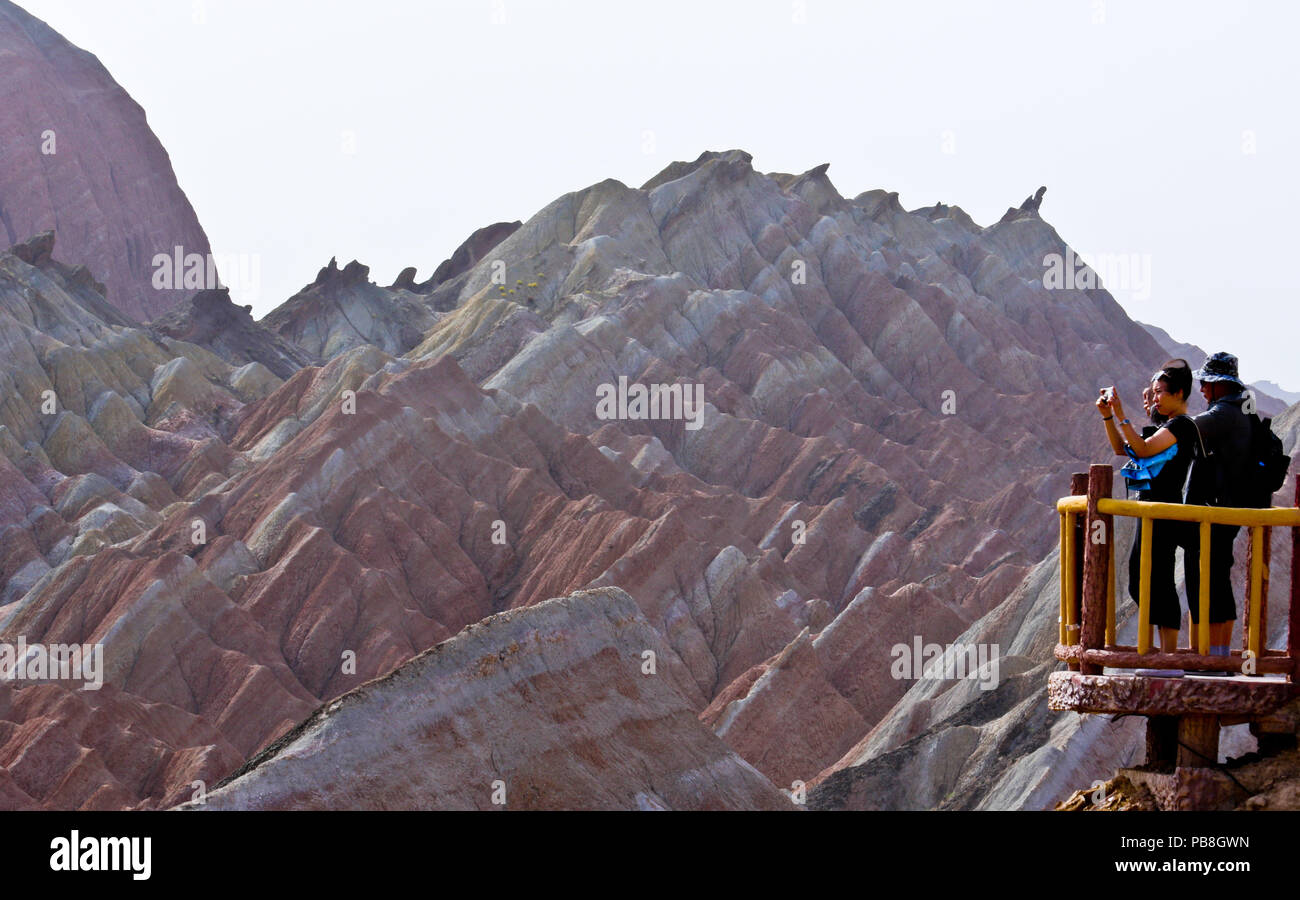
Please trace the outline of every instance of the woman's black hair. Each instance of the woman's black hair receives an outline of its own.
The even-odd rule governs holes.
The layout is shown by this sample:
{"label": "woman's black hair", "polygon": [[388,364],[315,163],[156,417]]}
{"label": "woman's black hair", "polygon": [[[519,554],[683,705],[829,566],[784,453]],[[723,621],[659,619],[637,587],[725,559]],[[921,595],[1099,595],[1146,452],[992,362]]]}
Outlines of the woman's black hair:
{"label": "woman's black hair", "polygon": [[1192,370],[1186,360],[1179,358],[1166,361],[1155,375],[1153,379],[1164,383],[1170,393],[1181,394],[1185,400],[1189,398],[1193,383]]}

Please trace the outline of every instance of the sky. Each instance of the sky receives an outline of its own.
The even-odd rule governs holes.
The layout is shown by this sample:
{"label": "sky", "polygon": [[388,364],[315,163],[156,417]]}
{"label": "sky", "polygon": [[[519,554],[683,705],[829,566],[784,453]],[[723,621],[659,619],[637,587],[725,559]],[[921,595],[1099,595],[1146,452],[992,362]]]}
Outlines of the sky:
{"label": "sky", "polygon": [[1296,118],[1298,5],[1285,2],[1165,2],[1121,0],[837,2],[830,0],[573,2],[550,0],[17,0],[22,6],[98,58],[146,112],[216,252],[241,261],[240,271],[222,273],[236,298],[262,316],[311,281],[332,256],[369,264],[372,280],[385,285],[413,264],[421,281],[474,230],[495,221],[526,220],[555,198],[609,178],[638,187],[673,160],[693,160],[706,150],[744,149],[759,171],[798,173],[823,163],[842,196],[885,187],[911,209],[941,201],[964,208],[981,225],[991,224],[1041,185],[1049,187],[1040,212],[1101,274],[1130,317],[1163,326],[1175,339],[1238,354],[1244,380],[1268,379],[1300,391],[1293,220],[1300,196],[1300,120]]}

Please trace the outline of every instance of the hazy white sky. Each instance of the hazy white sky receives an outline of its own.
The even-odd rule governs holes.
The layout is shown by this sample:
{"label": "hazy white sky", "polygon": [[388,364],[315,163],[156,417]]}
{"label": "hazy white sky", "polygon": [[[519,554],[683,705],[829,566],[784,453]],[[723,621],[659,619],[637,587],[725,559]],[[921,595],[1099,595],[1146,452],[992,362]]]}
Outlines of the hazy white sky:
{"label": "hazy white sky", "polygon": [[845,197],[878,187],[899,191],[905,207],[951,202],[988,225],[1043,183],[1050,187],[1041,212],[1076,250],[1137,263],[1129,284],[1107,284],[1132,317],[1160,325],[1180,340],[1239,354],[1245,379],[1269,378],[1300,391],[1293,212],[1299,205],[1296,37],[1300,6],[1285,2],[1149,2],[1110,0],[849,3],[824,0],[569,2],[562,0],[17,0],[76,44],[92,51],[146,111],[216,251],[258,258],[260,285],[233,292],[263,315],[311,280],[330,257],[362,260],[380,284],[414,264],[422,281],[475,227],[528,217],[558,196],[611,177],[636,187],[673,160],[692,160],[705,150],[745,149],[760,171],[800,172],[829,161],[829,176]]}

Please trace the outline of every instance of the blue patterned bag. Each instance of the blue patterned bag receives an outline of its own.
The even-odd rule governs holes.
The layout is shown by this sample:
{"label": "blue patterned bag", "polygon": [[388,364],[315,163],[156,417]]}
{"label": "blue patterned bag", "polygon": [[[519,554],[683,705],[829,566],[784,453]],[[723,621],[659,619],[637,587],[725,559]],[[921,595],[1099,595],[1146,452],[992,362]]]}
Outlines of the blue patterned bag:
{"label": "blue patterned bag", "polygon": [[1164,465],[1177,454],[1178,446],[1174,444],[1151,457],[1139,458],[1134,454],[1131,447],[1126,444],[1124,449],[1131,459],[1120,470],[1125,479],[1128,489],[1138,491],[1150,490],[1154,479],[1158,476]]}

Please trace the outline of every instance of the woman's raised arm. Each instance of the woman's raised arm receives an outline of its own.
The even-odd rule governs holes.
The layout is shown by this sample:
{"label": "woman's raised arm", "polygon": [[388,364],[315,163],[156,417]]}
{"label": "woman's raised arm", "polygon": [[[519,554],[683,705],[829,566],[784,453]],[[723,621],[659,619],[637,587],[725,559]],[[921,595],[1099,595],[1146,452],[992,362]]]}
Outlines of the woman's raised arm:
{"label": "woman's raised arm", "polygon": [[[1162,427],[1148,439],[1144,439],[1124,415],[1122,402],[1117,394],[1113,394],[1108,406],[1115,420],[1107,422],[1109,432],[1111,426],[1118,426],[1118,433],[1129,446],[1137,458],[1146,458],[1160,453],[1176,443],[1176,439],[1169,427]],[[1122,447],[1118,452],[1123,452]]]}
{"label": "woman's raised arm", "polygon": [[1107,391],[1113,393],[1114,387],[1101,389],[1096,405],[1103,417],[1104,425],[1108,439],[1115,454],[1124,456],[1123,440],[1116,426],[1115,417],[1107,399]]}

